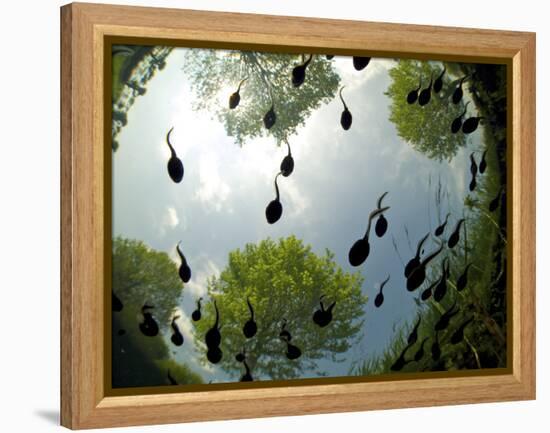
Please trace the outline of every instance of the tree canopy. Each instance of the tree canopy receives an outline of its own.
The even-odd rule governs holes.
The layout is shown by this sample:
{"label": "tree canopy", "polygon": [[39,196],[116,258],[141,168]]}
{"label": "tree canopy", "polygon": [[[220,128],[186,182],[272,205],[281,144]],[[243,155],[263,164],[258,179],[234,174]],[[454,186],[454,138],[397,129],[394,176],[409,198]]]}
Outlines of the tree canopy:
{"label": "tree canopy", "polygon": [[[345,273],[334,261],[334,256],[328,249],[320,257],[294,236],[277,240],[266,239],[257,244],[247,244],[243,250],[238,249],[230,253],[227,267],[218,276],[208,281],[208,292],[211,299],[216,300],[220,315],[223,357],[219,365],[230,374],[238,376],[243,373],[243,366],[235,360],[235,354],[244,348],[254,378],[288,379],[298,377],[305,369],[318,370],[317,360],[322,358],[338,361],[337,354],[346,352],[356,340],[363,323],[363,306],[367,299],[361,292],[363,277],[358,273]],[[195,338],[199,351],[206,352],[203,342],[205,334],[215,321],[214,304],[210,302],[205,306],[203,319],[196,325]],[[335,301],[332,323],[322,328],[313,322],[312,316],[319,307],[319,297],[325,295],[324,301],[325,307]],[[288,360],[285,356],[286,346],[279,336],[284,319],[287,321],[286,328],[292,335],[292,343],[301,349],[303,355],[295,360]],[[252,304],[258,329],[257,334],[248,340],[243,335],[242,327],[250,317],[247,305],[247,297]]]}
{"label": "tree canopy", "polygon": [[122,302],[125,309],[133,311],[137,314],[145,303],[154,306],[153,313],[161,328],[165,328],[169,325],[172,312],[177,305],[183,289],[183,284],[179,278],[177,266],[166,253],[153,250],[141,241],[117,237],[113,239],[112,252],[112,289]]}
{"label": "tree canopy", "polygon": [[140,310],[144,303],[154,306],[152,312],[161,329],[167,330],[174,309],[178,304],[182,291],[182,284],[179,278],[177,266],[166,253],[153,250],[141,241],[117,237],[113,239],[112,270],[112,285],[113,291],[123,304],[122,310],[112,312],[112,387],[151,386],[169,385],[168,373],[179,384],[202,383],[202,379],[187,366],[176,362],[170,355],[168,347],[161,333],[153,338],[142,334],[138,326],[140,322]]}
{"label": "tree canopy", "polygon": [[407,96],[410,91],[418,88],[420,80],[422,84],[421,89],[428,87],[431,76],[435,80],[443,68],[437,63],[413,60],[399,60],[398,64],[388,72],[392,81],[385,94],[391,98],[390,115],[390,121],[395,124],[398,135],[418,151],[433,159],[450,161],[459,149],[466,144],[466,136],[461,132],[453,134],[450,128],[452,121],[464,111],[464,103],[453,104],[449,98],[458,82],[449,78],[451,73],[451,65],[447,65],[447,71],[443,78],[443,87],[439,94],[432,93],[431,101],[426,106],[421,106],[417,103],[407,104]]}
{"label": "tree canopy", "polygon": [[[188,50],[183,67],[197,98],[194,102],[194,109],[208,109],[222,122],[228,135],[234,138],[236,144],[243,145],[247,140],[269,134],[261,121],[272,105],[272,98],[277,118],[276,123],[269,131],[276,139],[278,144],[295,133],[297,128],[305,123],[311,112],[334,97],[338,88],[340,80],[339,75],[333,70],[332,63],[323,56],[314,55],[308,67],[304,84],[297,88],[292,85],[291,78],[292,68],[303,63],[306,56],[283,54],[239,51],[199,50]],[[236,91],[240,81],[247,77],[240,90],[241,101],[239,106],[231,111],[228,106],[229,95]]]}

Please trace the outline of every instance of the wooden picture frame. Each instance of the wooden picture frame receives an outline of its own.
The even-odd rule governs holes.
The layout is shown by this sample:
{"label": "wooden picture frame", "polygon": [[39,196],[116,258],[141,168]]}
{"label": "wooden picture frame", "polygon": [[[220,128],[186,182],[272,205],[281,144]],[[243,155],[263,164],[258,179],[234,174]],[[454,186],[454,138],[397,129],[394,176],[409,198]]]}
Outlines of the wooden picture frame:
{"label": "wooden picture frame", "polygon": [[[531,399],[535,399],[535,35],[531,33],[255,15],[74,3],[61,7],[61,418],[61,424],[72,429],[321,413]],[[104,68],[109,46],[106,42],[115,38],[135,38],[192,47],[249,48],[297,52],[307,47],[309,52],[382,56],[406,56],[422,59],[441,59],[485,62],[496,61],[507,64],[509,105],[508,119],[511,161],[508,210],[511,222],[511,276],[508,287],[512,301],[509,306],[512,319],[510,368],[501,374],[416,378],[338,383],[309,383],[299,386],[255,387],[238,389],[219,389],[187,393],[114,396],[106,394],[105,354],[106,303],[103,289],[111,265],[104,260],[105,238],[111,235],[106,228],[110,216],[105,174],[110,167],[110,154],[105,151],[104,141],[110,122],[102,109],[111,89],[104,89]]]}

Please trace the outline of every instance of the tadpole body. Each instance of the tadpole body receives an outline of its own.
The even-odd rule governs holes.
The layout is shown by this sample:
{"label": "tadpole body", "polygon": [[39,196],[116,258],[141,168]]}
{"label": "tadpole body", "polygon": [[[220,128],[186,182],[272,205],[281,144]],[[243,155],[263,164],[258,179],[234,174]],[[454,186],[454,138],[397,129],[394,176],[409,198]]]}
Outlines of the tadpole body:
{"label": "tadpole body", "polygon": [[184,342],[184,338],[176,323],[176,320],[181,316],[175,316],[172,320],[171,325],[173,332],[171,339],[172,343],[176,346],[181,346]]}
{"label": "tadpole body", "polygon": [[170,137],[172,130],[173,132],[174,127],[172,127],[167,134],[166,139],[167,144],[169,147],[171,154],[171,156],[167,164],[168,173],[173,182],[178,183],[183,179],[184,173],[184,167],[182,161],[178,157],[170,141]]}
{"label": "tadpole body", "polygon": [[371,57],[367,57],[353,56],[353,65],[356,70],[359,71],[363,70],[369,63],[371,59]]}
{"label": "tadpole body", "polygon": [[479,173],[482,174],[486,171],[487,166],[486,157],[487,150],[485,150],[482,155],[479,166]]}
{"label": "tadpole body", "polygon": [[143,305],[141,312],[143,317],[143,321],[139,324],[139,328],[142,333],[146,336],[154,337],[159,334],[159,329],[158,325],[156,321],[148,310],[155,308],[153,306]]}
{"label": "tadpole body", "polygon": [[442,275],[435,288],[433,293],[434,301],[439,302],[443,299],[447,292],[447,280],[450,274],[449,269],[449,261],[447,257],[442,261],[441,269]]}
{"label": "tadpole body", "polygon": [[438,77],[436,79],[433,86],[433,90],[436,94],[440,92],[442,88],[443,84],[443,77],[446,71],[446,67],[444,67],[442,71]]}
{"label": "tadpole body", "polygon": [[457,245],[460,239],[460,229],[463,222],[464,224],[464,218],[463,218],[458,221],[458,222],[454,230],[448,240],[448,247],[452,249],[453,248]]}
{"label": "tadpole body", "polygon": [[247,304],[250,314],[250,318],[245,324],[243,327],[243,333],[246,338],[251,338],[255,336],[257,332],[257,325],[254,319],[254,311],[249,299],[247,297]]}
{"label": "tadpole body", "polygon": [[311,54],[309,57],[304,63],[293,68],[292,73],[292,83],[294,87],[298,87],[302,85],[304,83],[306,75],[306,71],[307,67],[311,61],[313,56]]}
{"label": "tadpole body", "polygon": [[494,212],[499,206],[501,202],[501,197],[503,193],[503,187],[501,187],[496,197],[492,200],[491,201],[489,205],[489,210],[490,212]]}
{"label": "tadpole body", "polygon": [[181,279],[183,283],[188,283],[191,277],[191,270],[183,253],[181,250],[179,244],[180,246],[181,241],[176,245],[176,249],[179,257],[181,261],[180,266],[178,271],[179,273],[180,279]]}
{"label": "tadpole body", "polygon": [[214,305],[216,316],[214,325],[208,330],[205,336],[205,341],[207,348],[207,358],[211,363],[216,364],[222,359],[223,353],[219,347],[221,340],[221,335],[219,329],[219,311],[217,305],[216,300],[214,300]]}
{"label": "tadpole body", "polygon": [[448,326],[452,318],[459,313],[460,309],[456,307],[456,298],[454,302],[449,309],[444,312],[436,323],[434,328],[437,332],[445,330]]}
{"label": "tadpole body", "polygon": [[424,106],[428,104],[429,103],[431,99],[431,95],[433,80],[433,75],[430,80],[430,82],[427,88],[423,89],[420,93],[418,98],[418,102],[420,106]]}
{"label": "tadpole body", "polygon": [[461,130],[463,122],[464,115],[466,114],[468,105],[469,105],[470,101],[468,101],[465,105],[463,112],[460,115],[455,118],[451,124],[451,132],[454,134],[458,133]]}
{"label": "tadpole body", "polygon": [[409,261],[405,267],[404,271],[404,275],[407,279],[410,276],[414,269],[418,267],[420,264],[420,257],[422,249],[422,246],[429,236],[428,232],[418,243],[416,253],[414,257],[410,260]]}
{"label": "tadpole body", "polygon": [[341,125],[344,130],[349,130],[352,124],[352,121],[353,117],[347,106],[347,105],[344,100],[342,94],[342,90],[343,90],[345,86],[342,86],[339,91],[339,95],[344,107],[344,109],[341,114],[341,118],[340,121]]}
{"label": "tadpole body", "polygon": [[230,95],[229,102],[229,108],[231,109],[235,109],[239,104],[241,98],[240,97],[240,91],[242,84],[249,78],[247,77],[246,77],[239,83],[238,88],[234,93]]}
{"label": "tadpole body", "polygon": [[375,298],[374,303],[375,307],[379,308],[382,305],[384,301],[383,289],[385,285],[386,285],[390,278],[389,274],[386,279],[380,284],[379,292]]}
{"label": "tadpole body", "polygon": [[461,291],[465,289],[467,285],[468,277],[468,271],[470,267],[473,263],[468,263],[465,268],[463,272],[459,277],[457,281],[456,286],[457,291]]}
{"label": "tadpole body", "polygon": [[448,212],[443,223],[437,227],[435,231],[434,230],[434,235],[438,237],[442,235],[448,222],[448,219],[450,215]]}
{"label": "tadpole body", "polygon": [[422,82],[422,81],[420,78],[419,84],[417,88],[410,91],[407,96],[407,103],[410,105],[414,104],[418,99],[418,94],[421,88]]}
{"label": "tadpole body", "polygon": [[286,139],[285,140],[288,148],[288,152],[287,154],[283,159],[280,165],[280,171],[283,177],[287,177],[291,174],[292,174],[294,167],[294,160],[292,156],[290,145]]}
{"label": "tadpole body", "polygon": [[369,214],[368,221],[368,225],[365,234],[362,238],[357,240],[352,246],[349,251],[348,256],[349,263],[353,266],[358,266],[362,264],[367,258],[370,252],[370,245],[369,240],[370,230],[372,223],[372,219],[386,211],[391,208],[388,206],[376,209]]}
{"label": "tadpole body", "polygon": [[469,134],[475,131],[478,127],[480,122],[483,118],[484,117],[471,117],[467,119],[463,122],[462,128],[462,132],[465,134]]}
{"label": "tadpole body", "polygon": [[429,255],[413,270],[407,279],[407,291],[413,291],[420,287],[424,281],[426,277],[426,267],[429,263],[434,258],[443,250],[443,245],[441,245],[440,248]]}
{"label": "tadpole body", "polygon": [[313,317],[313,322],[322,328],[327,326],[332,320],[333,316],[332,311],[335,306],[336,301],[329,305],[329,307],[325,309],[322,299],[326,296],[322,294],[319,300],[320,304],[320,308],[314,312]]}
{"label": "tadpole body", "polygon": [[414,345],[417,342],[418,338],[418,329],[420,325],[421,321],[421,316],[419,316],[418,320],[414,327],[413,328],[412,332],[409,335],[407,341],[410,346]]}
{"label": "tadpole body", "polygon": [[193,311],[192,316],[192,320],[195,321],[195,322],[200,320],[202,316],[201,311],[201,305],[202,297],[198,299],[197,304],[197,308]]}
{"label": "tadpole body", "polygon": [[464,331],[467,325],[468,326],[474,319],[474,317],[472,316],[460,325],[455,331],[451,337],[450,342],[454,345],[461,343],[464,339]]}
{"label": "tadpole body", "polygon": [[276,198],[269,203],[265,210],[266,219],[269,224],[273,224],[279,220],[282,215],[283,209],[280,199],[279,187],[278,186],[277,181],[277,177],[283,173],[278,173],[275,178],[274,183],[276,194]]}
{"label": "tadpole body", "polygon": [[462,87],[464,82],[468,76],[466,76],[461,79],[452,96],[452,101],[454,104],[458,104],[462,99],[463,95],[463,91]]}

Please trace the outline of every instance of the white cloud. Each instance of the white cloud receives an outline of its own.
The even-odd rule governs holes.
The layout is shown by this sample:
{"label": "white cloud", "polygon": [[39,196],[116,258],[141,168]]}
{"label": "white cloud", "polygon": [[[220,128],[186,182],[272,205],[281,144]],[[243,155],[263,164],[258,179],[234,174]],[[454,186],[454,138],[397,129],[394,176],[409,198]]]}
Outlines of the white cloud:
{"label": "white cloud", "polygon": [[219,158],[214,153],[207,153],[200,156],[199,167],[199,187],[194,196],[210,210],[214,210],[219,213],[227,203],[231,190],[228,184],[221,177],[219,168],[220,164]]}
{"label": "white cloud", "polygon": [[196,270],[193,269],[193,274],[192,278],[185,286],[185,291],[188,291],[194,298],[205,297],[207,293],[207,279],[213,276],[219,276],[220,272],[220,268],[211,260],[203,256],[198,257],[197,262],[201,264],[201,267]]}

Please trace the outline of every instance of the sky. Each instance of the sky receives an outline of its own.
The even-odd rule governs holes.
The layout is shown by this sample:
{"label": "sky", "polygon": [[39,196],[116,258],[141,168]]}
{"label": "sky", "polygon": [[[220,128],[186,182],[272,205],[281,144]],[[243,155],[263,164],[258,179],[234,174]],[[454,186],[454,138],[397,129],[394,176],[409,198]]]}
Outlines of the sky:
{"label": "sky", "polygon": [[[360,272],[364,278],[363,293],[369,296],[360,342],[346,353],[343,363],[321,362],[320,367],[331,376],[347,375],[354,363],[383,352],[398,326],[414,320],[416,313],[415,295],[405,289],[404,264],[413,256],[417,240],[436,227],[447,212],[461,208],[469,180],[469,149],[479,148],[482,127],[469,136],[467,147],[459,150],[451,162],[437,162],[416,151],[398,136],[394,125],[388,120],[390,101],[384,93],[391,82],[387,71],[396,64],[393,60],[373,58],[364,71],[355,71],[349,57],[336,57],[333,63],[345,86],[344,97],[353,117],[352,129],[344,132],[339,122],[342,105],[338,97],[317,109],[290,140],[295,167],[291,176],[278,180],[284,212],[280,221],[272,225],[267,224],[264,213],[266,205],[275,197],[273,179],[287,150],[285,146],[277,147],[273,137],[258,138],[239,147],[209,111],[192,111],[193,95],[182,69],[186,49],[177,48],[168,57],[166,67],[148,82],[146,95],[137,97],[128,114],[128,123],[119,134],[119,148],[113,155],[113,235],[142,240],[153,249],[167,252],[179,265],[175,246],[180,240],[193,274],[191,281],[185,285],[178,323],[186,341],[175,357],[202,375],[206,382],[235,380],[213,366],[199,363],[194,348],[190,316],[197,298],[206,294],[207,279],[224,269],[230,251],[269,237],[276,239],[294,234],[319,255],[327,248],[335,253],[335,261],[347,272]],[[382,238],[370,236],[371,252],[364,265],[354,269],[348,262],[348,251],[355,241],[364,235],[368,214],[375,208],[378,197],[387,191],[383,204],[391,207],[385,214],[389,224],[388,233]],[[177,185],[168,178],[166,166],[170,153],[165,141],[166,132],[173,126],[171,141],[185,168],[184,180]],[[449,196],[439,216],[435,205],[435,191],[439,179]],[[377,309],[372,305],[380,284],[388,275],[392,277],[384,289],[385,300],[382,308]],[[314,372],[305,372],[304,377],[314,377]],[[433,244],[427,243],[426,251],[433,250]],[[397,246],[397,253],[392,243],[392,236]]]}

